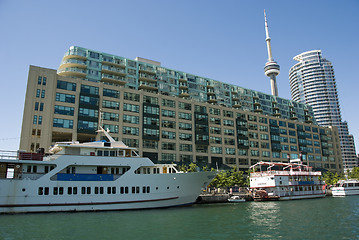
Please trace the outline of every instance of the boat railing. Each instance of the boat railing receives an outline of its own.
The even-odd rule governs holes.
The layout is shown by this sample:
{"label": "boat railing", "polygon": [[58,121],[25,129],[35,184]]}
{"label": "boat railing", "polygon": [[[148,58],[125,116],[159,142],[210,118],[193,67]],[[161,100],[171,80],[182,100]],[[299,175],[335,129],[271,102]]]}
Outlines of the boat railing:
{"label": "boat railing", "polygon": [[299,175],[307,175],[320,176],[321,174],[320,172],[316,172],[300,171],[285,171],[271,170],[269,171],[257,172],[251,173],[251,176],[256,177],[262,176],[277,175],[290,175],[294,176]]}
{"label": "boat railing", "polygon": [[0,150],[0,159],[4,159],[17,160],[18,158],[18,152],[16,151],[8,151]]}

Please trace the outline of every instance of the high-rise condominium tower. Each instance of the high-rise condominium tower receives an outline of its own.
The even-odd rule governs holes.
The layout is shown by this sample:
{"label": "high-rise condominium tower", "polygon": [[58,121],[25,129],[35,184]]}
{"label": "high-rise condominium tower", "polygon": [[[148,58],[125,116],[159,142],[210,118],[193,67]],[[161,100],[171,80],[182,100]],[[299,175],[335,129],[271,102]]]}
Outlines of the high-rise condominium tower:
{"label": "high-rise condominium tower", "polygon": [[290,70],[289,76],[292,99],[299,102],[305,103],[313,107],[314,116],[318,124],[324,126],[336,126],[338,127],[343,163],[344,169],[351,169],[357,165],[357,161],[353,136],[349,134],[347,122],[342,121],[338,95],[336,85],[333,67],[331,62],[322,57],[321,50],[315,50],[302,53],[294,57],[294,60],[298,61]]}

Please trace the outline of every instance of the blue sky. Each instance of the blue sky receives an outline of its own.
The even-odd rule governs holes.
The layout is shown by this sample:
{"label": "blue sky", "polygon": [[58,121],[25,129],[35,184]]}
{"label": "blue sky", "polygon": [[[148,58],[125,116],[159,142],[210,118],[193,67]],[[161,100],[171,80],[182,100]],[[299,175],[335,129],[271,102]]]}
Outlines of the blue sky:
{"label": "blue sky", "polygon": [[179,1],[165,0],[141,1],[137,0],[97,1],[39,1],[0,0],[0,51],[1,55],[0,62],[0,99],[2,114],[0,118],[0,149],[18,150],[29,65],[57,69],[66,50],[73,45],[80,46],[129,58],[142,57],[159,61],[166,67],[183,71],[267,93],[270,93],[270,83],[262,71],[267,59],[264,24],[263,10],[266,9],[272,46],[273,57],[281,67],[281,72],[277,79],[279,96],[290,99],[290,92],[288,74],[290,67],[296,63],[292,57],[307,50],[321,49],[324,57],[331,61],[334,67],[341,106],[342,118],[349,122],[349,130],[355,137],[357,149],[359,149],[359,115],[357,110],[359,79],[357,72],[359,51],[358,43],[359,35],[359,1],[355,0],[340,1],[324,0],[280,1],[238,1],[184,0]]}

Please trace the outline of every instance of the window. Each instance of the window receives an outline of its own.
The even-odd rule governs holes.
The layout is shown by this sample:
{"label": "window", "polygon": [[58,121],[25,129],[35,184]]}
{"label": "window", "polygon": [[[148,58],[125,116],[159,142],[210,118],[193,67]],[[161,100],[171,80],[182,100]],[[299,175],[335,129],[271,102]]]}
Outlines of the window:
{"label": "window", "polygon": [[191,110],[191,104],[189,103],[179,102],[178,105],[179,109],[187,110]]}
{"label": "window", "polygon": [[112,133],[117,133],[119,132],[119,128],[118,125],[116,125],[104,124],[103,128],[106,129],[107,129]]}
{"label": "window", "polygon": [[158,143],[157,141],[149,140],[145,140],[144,138],[143,143],[143,148],[154,149],[158,149]]}
{"label": "window", "polygon": [[215,134],[221,134],[221,128],[215,127],[210,127],[210,133]]}
{"label": "window", "polygon": [[137,116],[133,116],[124,114],[123,117],[123,122],[127,123],[138,124],[139,124],[139,117]]}
{"label": "window", "polygon": [[192,120],[192,114],[191,113],[187,113],[179,112],[178,115],[179,119],[190,120]]}
{"label": "window", "polygon": [[211,148],[211,153],[216,154],[222,154],[222,147],[218,147],[212,146],[211,146],[210,150]]}
{"label": "window", "polygon": [[103,116],[102,114],[104,120],[113,121],[114,121],[118,122],[119,120],[119,114],[115,113],[105,112],[103,112]]}
{"label": "window", "polygon": [[191,123],[187,123],[179,122],[179,129],[184,130],[192,130],[192,124]]}
{"label": "window", "polygon": [[79,116],[92,117],[98,117],[98,110],[94,109],[83,108],[79,108]]}
{"label": "window", "polygon": [[163,109],[162,112],[162,116],[167,117],[175,118],[176,116],[176,115],[175,111]]}
{"label": "window", "polygon": [[176,127],[176,123],[175,121],[163,120],[162,119],[162,123],[161,126],[167,128],[174,128]]}
{"label": "window", "polygon": [[168,142],[162,142],[162,149],[165,150],[176,150],[176,143]]}
{"label": "window", "polygon": [[143,96],[143,102],[146,103],[157,105],[158,105],[158,99],[157,97],[145,96],[147,95]]}
{"label": "window", "polygon": [[166,99],[162,99],[162,106],[171,107],[171,108],[175,108],[175,101],[173,100]]}
{"label": "window", "polygon": [[57,87],[58,89],[62,89],[72,91],[76,91],[76,83],[72,83],[64,81],[58,80],[57,83]]}
{"label": "window", "polygon": [[54,118],[53,121],[53,127],[63,128],[67,128],[72,129],[73,127],[73,120],[62,119]]}
{"label": "window", "polygon": [[139,102],[140,100],[140,95],[135,93],[133,93],[125,92],[124,95],[124,99],[127,100]]}
{"label": "window", "polygon": [[223,116],[226,117],[232,117],[233,119],[233,112],[231,111],[223,110]]}
{"label": "window", "polygon": [[112,109],[119,110],[119,102],[110,101],[106,100],[103,100],[102,105],[103,108],[107,108]]}
{"label": "window", "polygon": [[179,150],[181,151],[185,151],[192,152],[192,145],[190,144],[180,144],[180,146]]}
{"label": "window", "polygon": [[99,95],[99,88],[97,87],[85,85],[81,85],[81,93],[85,93],[95,95]]}
{"label": "window", "polygon": [[33,124],[37,124],[37,115],[34,115],[33,120]]}
{"label": "window", "polygon": [[174,132],[166,131],[162,131],[162,138],[167,139],[176,139],[176,133]]}
{"label": "window", "polygon": [[122,132],[123,134],[132,135],[138,136],[139,134],[139,128],[133,127],[131,127],[123,126],[123,130]]}
{"label": "window", "polygon": [[115,98],[120,98],[120,93],[119,91],[105,88],[103,90],[103,96]]}
{"label": "window", "polygon": [[188,141],[192,141],[192,134],[183,133],[179,133],[179,139],[182,140]]}
{"label": "window", "polygon": [[87,121],[79,120],[78,123],[78,130],[92,131],[96,131],[97,129],[97,127],[98,123],[96,122]]}
{"label": "window", "polygon": [[159,107],[155,107],[146,105],[142,106],[144,107],[144,113],[156,115],[159,115]]}
{"label": "window", "polygon": [[41,98],[45,98],[45,90],[42,90],[41,93]]}
{"label": "window", "polygon": [[220,109],[213,108],[209,108],[209,113],[213,115],[220,115],[221,113]]}
{"label": "window", "polygon": [[75,103],[75,96],[73,95],[60,93],[56,93],[56,98],[55,100],[60,102]]}
{"label": "window", "polygon": [[56,105],[54,107],[54,113],[57,114],[72,116],[74,116],[74,109],[73,107],[69,107]]}
{"label": "window", "polygon": [[139,106],[137,105],[124,103],[123,106],[124,111],[136,112],[139,113]]}

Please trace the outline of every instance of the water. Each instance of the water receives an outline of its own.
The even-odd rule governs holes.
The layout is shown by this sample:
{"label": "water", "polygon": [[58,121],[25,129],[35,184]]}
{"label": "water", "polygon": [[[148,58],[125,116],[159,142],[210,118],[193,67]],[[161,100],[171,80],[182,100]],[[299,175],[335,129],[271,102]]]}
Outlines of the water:
{"label": "water", "polygon": [[68,213],[28,214],[10,215],[0,215],[0,239],[10,240],[17,239],[97,239],[192,239],[318,239],[359,239],[359,196],[348,196],[350,197],[301,200],[278,202],[255,202],[196,205],[190,207],[148,210],[102,212]]}

